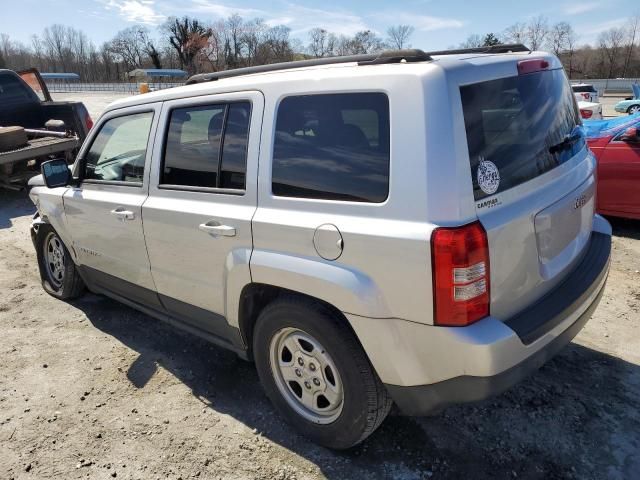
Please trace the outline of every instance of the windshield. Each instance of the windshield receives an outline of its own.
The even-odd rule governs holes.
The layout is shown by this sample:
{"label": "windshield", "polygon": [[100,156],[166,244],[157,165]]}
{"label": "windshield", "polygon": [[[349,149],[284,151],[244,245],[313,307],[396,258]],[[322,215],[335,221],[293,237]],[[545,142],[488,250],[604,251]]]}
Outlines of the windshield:
{"label": "windshield", "polygon": [[530,180],[552,169],[568,160],[584,147],[584,136],[580,127],[581,123],[572,92],[563,70],[552,70],[499,79],[461,87],[461,94],[475,198],[477,200],[501,192]]}

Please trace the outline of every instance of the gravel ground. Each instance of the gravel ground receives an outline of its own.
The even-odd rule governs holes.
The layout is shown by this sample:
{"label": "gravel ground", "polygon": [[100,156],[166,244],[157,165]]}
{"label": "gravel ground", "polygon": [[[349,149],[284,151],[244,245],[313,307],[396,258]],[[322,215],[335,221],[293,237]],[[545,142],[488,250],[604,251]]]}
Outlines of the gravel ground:
{"label": "gravel ground", "polygon": [[[360,446],[346,453],[335,453],[309,443],[282,422],[261,391],[254,368],[226,352],[103,297],[90,294],[70,304],[54,300],[41,290],[28,228],[33,208],[24,193],[0,192],[0,321],[6,327],[0,355],[0,479],[90,478],[161,479],[167,478],[300,479],[394,478],[403,480],[432,478],[635,479],[640,471],[640,252],[640,222],[616,220],[612,271],[602,303],[591,321],[574,342],[535,375],[496,399],[475,405],[452,407],[439,415],[427,418],[388,417],[381,429]],[[95,120],[109,103],[126,95],[104,93],[54,94],[57,100],[83,100]],[[615,97],[602,97],[605,113],[611,115]]]}
{"label": "gravel ground", "polygon": [[337,479],[382,478],[405,479],[555,479],[638,479],[640,460],[640,222],[616,221],[612,269],[603,300],[594,317],[574,341],[540,371],[510,391],[494,399],[475,405],[453,407],[436,416],[421,419],[392,416],[362,445],[348,452],[336,453],[307,442],[282,421],[263,394],[254,367],[224,351],[108,299],[91,294],[69,304],[53,299],[41,289],[28,228],[33,209],[24,193],[0,192],[0,323],[5,327],[0,348],[0,479],[188,479]]}
{"label": "gravel ground", "polygon": [[85,105],[94,122],[98,119],[100,115],[108,105],[116,100],[129,97],[130,95],[121,93],[99,92],[71,92],[67,93],[52,93],[52,98],[57,101],[82,101]]}

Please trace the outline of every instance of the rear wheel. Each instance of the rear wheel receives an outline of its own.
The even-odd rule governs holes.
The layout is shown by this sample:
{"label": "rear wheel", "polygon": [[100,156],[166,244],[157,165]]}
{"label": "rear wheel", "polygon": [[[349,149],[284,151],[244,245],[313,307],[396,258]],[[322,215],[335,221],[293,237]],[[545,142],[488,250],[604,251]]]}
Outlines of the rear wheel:
{"label": "rear wheel", "polygon": [[74,263],[66,247],[54,229],[49,225],[40,225],[36,238],[36,244],[39,268],[43,287],[47,293],[64,300],[76,298],[82,294],[84,290],[84,284],[77,271]]}
{"label": "rear wheel", "polygon": [[380,424],[389,412],[392,402],[385,388],[378,378],[353,333],[336,314],[322,304],[289,297],[268,305],[259,316],[254,332],[253,345],[256,364],[261,381],[268,396],[279,411],[300,432],[314,441],[329,448],[342,449],[350,448],[366,439]]}
{"label": "rear wheel", "polygon": [[640,112],[640,105],[636,105],[633,105],[628,108],[627,113],[630,115],[636,114],[636,113]]}

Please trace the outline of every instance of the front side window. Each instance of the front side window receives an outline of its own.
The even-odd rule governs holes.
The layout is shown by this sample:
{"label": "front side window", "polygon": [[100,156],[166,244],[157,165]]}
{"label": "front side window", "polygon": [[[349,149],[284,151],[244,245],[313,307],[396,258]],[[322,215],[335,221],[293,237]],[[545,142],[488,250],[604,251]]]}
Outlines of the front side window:
{"label": "front side window", "polygon": [[273,157],[272,180],[272,192],[277,196],[379,203],[384,202],[388,196],[390,160],[389,123],[389,105],[387,96],[382,93],[349,93],[296,96],[284,98],[278,108]]}
{"label": "front side window", "polygon": [[167,185],[212,188],[237,189],[245,189],[246,163],[250,114],[250,104],[246,102],[186,107],[172,110],[165,144],[164,161],[160,184]]}
{"label": "front side window", "polygon": [[84,179],[89,180],[112,181],[142,183],[143,179],[147,145],[153,117],[153,112],[142,112],[113,118],[105,122],[96,136],[86,156]]}

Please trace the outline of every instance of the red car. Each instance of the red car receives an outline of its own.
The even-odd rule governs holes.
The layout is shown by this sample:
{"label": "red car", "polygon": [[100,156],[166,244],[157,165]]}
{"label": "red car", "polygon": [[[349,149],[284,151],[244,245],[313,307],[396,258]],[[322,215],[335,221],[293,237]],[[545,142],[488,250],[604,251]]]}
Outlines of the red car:
{"label": "red car", "polygon": [[611,120],[593,121],[584,121],[588,144],[598,161],[597,209],[600,214],[627,218],[640,219],[640,115],[635,115],[631,117],[619,117]]}

